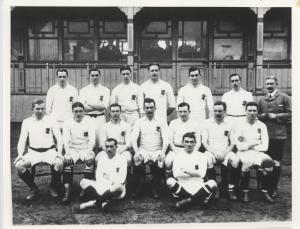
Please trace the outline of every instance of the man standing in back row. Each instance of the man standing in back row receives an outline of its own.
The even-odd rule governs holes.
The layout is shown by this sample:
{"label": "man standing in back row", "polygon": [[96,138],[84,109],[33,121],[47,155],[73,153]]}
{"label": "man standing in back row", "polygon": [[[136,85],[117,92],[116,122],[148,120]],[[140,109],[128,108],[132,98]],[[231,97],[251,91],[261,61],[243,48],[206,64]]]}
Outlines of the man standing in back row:
{"label": "man standing in back row", "polygon": [[177,104],[184,102],[188,103],[190,106],[190,118],[191,120],[199,123],[207,119],[212,115],[213,105],[213,99],[212,94],[210,89],[202,84],[201,85],[200,78],[201,77],[200,70],[196,67],[189,67],[189,78],[190,82],[183,87],[179,89],[177,100]]}
{"label": "man standing in back row", "polygon": [[157,64],[150,64],[148,67],[149,73],[150,75],[150,79],[142,84],[141,86],[144,94],[144,98],[150,98],[154,100],[156,105],[155,117],[165,122],[167,122],[167,116],[168,116],[172,113],[175,108],[176,104],[175,102],[175,98],[172,87],[170,84],[160,79],[160,66]]}

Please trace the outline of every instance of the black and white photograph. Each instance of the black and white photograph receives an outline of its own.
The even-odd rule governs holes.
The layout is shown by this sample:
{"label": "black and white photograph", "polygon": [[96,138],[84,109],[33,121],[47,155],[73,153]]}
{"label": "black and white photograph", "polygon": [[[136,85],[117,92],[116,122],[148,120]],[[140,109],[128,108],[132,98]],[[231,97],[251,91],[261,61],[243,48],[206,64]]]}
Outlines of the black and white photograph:
{"label": "black and white photograph", "polygon": [[3,150],[6,186],[5,199],[12,205],[3,207],[11,217],[9,226],[52,225],[127,225],[178,226],[183,223],[187,225],[216,225],[220,223],[271,223],[269,225],[291,225],[293,218],[295,176],[292,175],[292,84],[294,45],[292,41],[293,5],[208,6],[198,3],[187,5],[84,5],[11,5],[8,13],[10,53],[4,53],[10,79],[6,102],[9,107],[6,122],[9,129],[2,132],[7,135],[8,152]]}

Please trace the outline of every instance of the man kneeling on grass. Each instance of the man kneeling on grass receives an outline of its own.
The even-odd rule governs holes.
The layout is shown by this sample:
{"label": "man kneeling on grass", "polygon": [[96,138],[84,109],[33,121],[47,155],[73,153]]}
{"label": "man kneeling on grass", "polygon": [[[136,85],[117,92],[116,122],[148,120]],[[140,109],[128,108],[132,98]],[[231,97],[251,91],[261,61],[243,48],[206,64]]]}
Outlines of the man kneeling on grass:
{"label": "man kneeling on grass", "polygon": [[167,178],[167,185],[171,191],[172,195],[180,200],[176,202],[175,207],[178,210],[188,206],[194,203],[200,203],[210,196],[217,189],[217,185],[216,181],[211,179],[204,183],[204,178],[206,174],[207,170],[208,159],[206,154],[202,154],[195,148],[196,142],[195,135],[192,133],[187,133],[183,135],[182,142],[184,149],[174,156],[173,167],[173,173],[174,177]]}
{"label": "man kneeling on grass", "polygon": [[126,193],[125,183],[126,179],[127,171],[127,162],[125,158],[118,154],[116,154],[117,145],[117,141],[112,138],[108,138],[105,142],[105,153],[98,162],[96,172],[96,181],[88,179],[82,179],[80,183],[81,188],[84,190],[84,194],[83,199],[88,202],[81,203],[78,210],[82,210],[94,206],[105,211],[113,199],[120,199],[124,197]]}

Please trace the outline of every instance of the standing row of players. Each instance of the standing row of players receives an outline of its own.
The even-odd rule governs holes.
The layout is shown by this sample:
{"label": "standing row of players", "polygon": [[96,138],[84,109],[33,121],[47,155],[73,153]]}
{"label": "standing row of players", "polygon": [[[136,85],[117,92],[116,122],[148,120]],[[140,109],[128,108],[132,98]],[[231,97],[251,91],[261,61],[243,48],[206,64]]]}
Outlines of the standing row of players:
{"label": "standing row of players", "polygon": [[[260,168],[258,175],[263,178],[261,187],[264,199],[271,202],[276,197],[284,139],[287,137],[285,125],[291,115],[291,103],[289,97],[276,89],[277,81],[276,77],[267,77],[266,86],[269,93],[257,104],[252,102],[252,94],[241,88],[241,77],[237,74],[230,75],[232,90],[224,94],[222,100],[214,105],[210,89],[200,83],[200,70],[191,66],[189,70],[190,82],[179,90],[177,101],[178,105],[178,119],[171,121],[168,131],[166,120],[175,108],[175,99],[172,87],[166,82],[160,79],[160,69],[158,64],[150,64],[149,69],[150,79],[140,87],[131,81],[131,70],[126,65],[120,69],[122,81],[112,92],[111,99],[109,90],[99,83],[100,72],[96,69],[90,70],[90,84],[81,90],[78,98],[76,89],[67,83],[68,74],[66,70],[57,70],[58,83],[48,90],[46,102],[46,109],[52,121],[44,115],[45,104],[41,101],[33,104],[34,117],[24,120],[18,147],[18,157],[15,162],[19,175],[31,189],[28,199],[36,197],[38,190],[33,181],[33,177],[28,168],[40,162],[46,162],[52,165],[51,194],[56,197],[56,189],[60,182],[60,174],[63,170],[63,181],[66,192],[62,201],[67,204],[71,198],[72,165],[79,160],[86,162],[85,177],[80,183],[84,191],[83,196],[96,198],[100,206],[114,196],[122,197],[125,193],[124,185],[126,174],[130,174],[131,158],[133,154],[133,176],[130,180],[134,183],[132,192],[134,196],[140,192],[145,164],[149,164],[153,177],[153,197],[158,197],[157,189],[163,174],[162,167],[169,173],[173,171],[166,183],[176,195],[189,199],[203,188],[209,194],[216,189],[214,164],[221,163],[223,184],[228,190],[228,197],[233,200],[237,199],[235,192],[240,174],[240,166],[242,172],[241,187],[243,191],[242,201],[249,202],[249,168],[254,165]],[[202,141],[205,153],[197,153],[195,158],[187,156],[193,151],[198,151]],[[126,170],[118,163],[111,159],[119,157],[127,161]],[[105,112],[110,102],[111,120],[105,124]],[[95,153],[97,166],[96,181],[93,181],[93,172]],[[29,139],[28,153],[24,155],[27,136]],[[261,119],[267,124],[268,130],[264,124],[257,120],[258,112]],[[63,129],[63,141],[60,136],[59,127]],[[62,143],[64,141],[65,155],[62,156]],[[56,146],[51,139],[53,134],[56,139]],[[225,180],[229,173],[229,183]],[[204,178],[210,182],[205,185]],[[203,121],[211,117],[204,125]],[[238,152],[233,150],[235,144]],[[184,160],[178,155],[183,155]]]}

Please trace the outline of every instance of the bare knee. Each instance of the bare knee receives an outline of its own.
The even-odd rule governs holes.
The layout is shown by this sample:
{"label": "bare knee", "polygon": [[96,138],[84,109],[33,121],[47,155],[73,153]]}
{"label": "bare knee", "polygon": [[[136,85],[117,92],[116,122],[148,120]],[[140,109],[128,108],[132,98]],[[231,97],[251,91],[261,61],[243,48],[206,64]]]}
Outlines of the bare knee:
{"label": "bare knee", "polygon": [[62,172],[63,170],[63,166],[64,164],[62,159],[58,158],[56,158],[54,165],[54,169],[58,172]]}
{"label": "bare knee", "polygon": [[177,182],[174,178],[171,177],[167,179],[166,183],[169,189],[171,189],[175,186]]}
{"label": "bare knee", "polygon": [[217,188],[217,184],[215,180],[208,180],[205,184],[209,186],[212,190],[216,190]]}
{"label": "bare knee", "polygon": [[24,174],[26,170],[26,169],[25,165],[23,161],[19,161],[15,166],[17,170],[17,173],[20,174]]}

